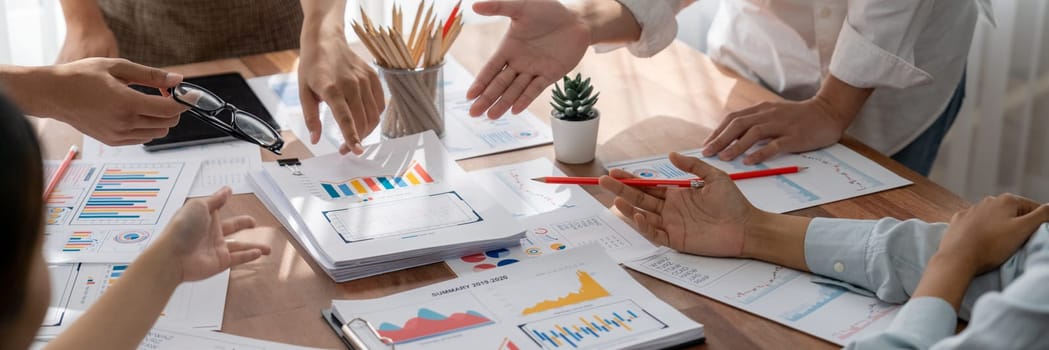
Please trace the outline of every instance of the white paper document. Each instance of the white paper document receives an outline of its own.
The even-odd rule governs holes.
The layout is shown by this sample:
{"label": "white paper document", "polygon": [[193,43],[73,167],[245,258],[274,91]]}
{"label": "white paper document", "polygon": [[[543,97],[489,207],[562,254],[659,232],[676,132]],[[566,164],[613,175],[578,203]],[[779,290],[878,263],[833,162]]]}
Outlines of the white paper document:
{"label": "white paper document", "polygon": [[812,283],[814,275],[754,260],[713,258],[690,255],[663,248],[663,252],[648,258],[624,263],[628,267],[716,300],[810,334],[839,345],[844,345],[864,335],[885,330],[900,309],[899,305],[885,303],[873,298],[849,292],[841,287]]}
{"label": "white paper document", "polygon": [[497,249],[447,260],[449,267],[460,276],[507,265],[553,253],[570,252],[572,248],[594,243],[602,246],[614,260],[623,261],[651,255],[657,248],[630,226],[608,210],[579,186],[537,183],[531,178],[565,175],[547,158],[538,158],[533,160],[493,168],[477,170],[470,173],[475,183],[496,198],[500,198],[500,204],[530,230],[519,246]]}
{"label": "white paper document", "polygon": [[[799,166],[808,168],[798,173],[770,177],[741,180],[736,182],[743,193],[756,207],[766,211],[782,213],[879,192],[911,184],[911,182],[840,144],[823,149],[799,154],[782,155],[758,165],[748,166],[743,165],[741,156],[731,162],[724,162],[715,157],[703,158],[699,149],[680,153],[688,156],[699,157],[704,161],[728,173],[732,173],[789,166]],[[649,158],[608,163],[605,167],[623,169],[641,178],[665,178],[680,179],[696,177],[673,166],[665,156]]]}
{"label": "white paper document", "polygon": [[[46,202],[44,256],[49,263],[89,262],[94,263],[129,263],[162,233],[162,229],[182,206],[198,171],[199,163],[194,161],[170,160],[161,162],[122,160],[73,161]],[[45,177],[49,179],[55,174],[60,162],[48,160],[45,164]]]}
{"label": "white paper document", "polygon": [[[474,78],[464,67],[449,56],[443,66],[445,134],[441,140],[454,160],[458,160],[551,143],[552,135],[550,128],[539,119],[527,111],[519,115],[505,115],[495,121],[485,117],[471,118],[468,113],[471,101],[465,98],[466,92]],[[309,140],[309,133],[305,127],[299,98],[297,76],[294,72],[249,79],[249,85],[282,127],[295,133],[300,139]],[[314,155],[335,153],[343,142],[343,137],[330,110],[326,105],[322,105],[321,116],[323,130],[321,142],[316,145],[305,143]],[[378,128],[363,140],[364,145],[374,144],[382,139]]]}
{"label": "white paper document", "polygon": [[148,152],[140,145],[114,147],[105,145],[89,137],[84,137],[82,156],[83,160],[96,160],[107,159],[165,161],[176,160],[196,160],[201,162],[200,170],[190,190],[189,197],[200,197],[212,194],[224,186],[230,187],[234,194],[252,193],[247,177],[247,173],[261,168],[260,147],[241,141],[232,141],[202,145],[182,147],[176,149]]}
{"label": "white paper document", "polygon": [[563,254],[553,255],[432,285],[382,298],[366,300],[335,300],[332,304],[334,314],[341,324],[358,317],[368,321],[379,336],[389,338],[398,349],[610,349],[657,349],[703,339],[703,326],[689,319],[641,286],[597,246],[577,247],[573,255]]}
{"label": "white paper document", "polygon": [[524,226],[510,216],[491,196],[475,185],[471,179],[446,152],[432,131],[387,141],[368,147],[361,157],[348,157],[332,154],[289,163],[268,163],[251,177],[261,199],[337,282],[440,261],[455,256],[514,245],[524,234]]}
{"label": "white paper document", "polygon": [[[101,297],[106,290],[116,283],[123,283],[120,279],[130,265],[124,264],[61,264],[49,266],[52,293],[51,302],[38,336],[44,338],[53,337],[67,328]],[[203,330],[217,330],[221,328],[228,284],[229,270],[202,281],[184,283],[177,288],[165,307],[160,318],[162,322]]]}
{"label": "white paper document", "polygon": [[317,348],[304,347],[260,340],[211,331],[206,331],[180,327],[173,327],[168,325],[158,324],[151,329],[139,346],[137,350],[174,350],[191,349],[224,350],[317,350]]}

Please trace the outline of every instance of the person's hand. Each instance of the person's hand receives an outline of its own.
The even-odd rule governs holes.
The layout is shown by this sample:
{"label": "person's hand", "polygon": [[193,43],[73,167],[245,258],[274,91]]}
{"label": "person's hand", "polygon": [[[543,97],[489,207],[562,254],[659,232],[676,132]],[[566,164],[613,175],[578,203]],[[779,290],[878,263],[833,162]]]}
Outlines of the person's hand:
{"label": "person's hand", "polygon": [[1005,194],[994,197],[987,197],[972,207],[958,212],[953,216],[936,254],[941,258],[946,258],[959,264],[966,264],[966,269],[976,275],[998,267],[1017,251],[1039,226],[1049,220],[1049,205],[1041,204],[1026,198],[1010,194]]}
{"label": "person's hand", "polygon": [[633,177],[630,173],[617,169],[613,170],[609,176],[601,176],[600,183],[602,188],[616,195],[614,204],[625,216],[634,220],[640,232],[653,243],[666,246],[682,252],[707,256],[738,257],[743,255],[744,243],[748,222],[761,213],[743,195],[726,173],[695,158],[672,153],[669,160],[678,168],[705,180],[704,188],[697,189],[675,188],[647,188],[643,190],[625,185],[615,178]]}
{"label": "person's hand", "polygon": [[385,110],[385,102],[382,88],[378,75],[368,64],[351,51],[341,30],[337,30],[326,27],[319,28],[317,34],[308,34],[304,26],[301,54],[298,68],[300,97],[307,128],[310,133],[311,143],[316,144],[321,138],[322,127],[318,103],[325,102],[330,107],[342,133],[345,142],[339,147],[340,153],[363,154],[361,140],[372,132],[379,123],[379,115]]}
{"label": "person's hand", "polygon": [[169,256],[171,263],[176,267],[183,282],[200,280],[210,277],[231,267],[252,261],[270,253],[270,247],[264,244],[245,242],[227,239],[227,236],[238,233],[250,234],[254,231],[273,230],[269,228],[256,228],[254,220],[249,216],[239,216],[220,221],[218,210],[223,207],[231,195],[230,189],[224,188],[209,197],[190,200],[176,213],[158,241],[149,248],[158,250]]}
{"label": "person's hand", "polygon": [[511,24],[499,47],[481,70],[467,93],[467,99],[475,99],[469,111],[471,116],[481,116],[486,110],[489,118],[498,118],[510,110],[515,114],[522,112],[546,87],[557,81],[578,64],[584,55],[590,41],[589,29],[577,14],[565,7],[561,2],[552,0],[506,0],[500,1],[484,1],[473,4],[474,11],[483,16],[503,16],[511,18]]}
{"label": "person's hand", "polygon": [[68,123],[82,132],[104,143],[112,146],[144,143],[167,135],[169,129],[179,123],[179,114],[188,108],[169,97],[148,95],[130,88],[128,84],[136,84],[165,90],[181,82],[182,75],[136,64],[123,59],[89,58],[70,63],[47,67],[19,69],[3,76],[3,81],[9,88],[9,96],[28,114],[41,117],[49,117]]}
{"label": "person's hand", "polygon": [[93,26],[78,29],[69,28],[61,49],[56,60],[56,64],[67,63],[75,61],[80,59],[94,57],[102,57],[115,58],[119,57],[118,45],[113,32],[105,24]]}
{"label": "person's hand", "polygon": [[810,151],[832,145],[841,139],[849,125],[846,119],[836,114],[833,109],[819,99],[812,99],[800,102],[765,102],[729,114],[704,142],[703,155],[708,157],[716,155],[722,160],[730,161],[743,154],[760,141],[769,140],[766,144],[744,158],[742,163],[749,165],[760,163],[782,153],[789,153]]}
{"label": "person's hand", "polygon": [[757,164],[785,152],[805,152],[832,145],[840,140],[874,90],[873,88],[852,86],[831,74],[824,78],[819,91],[812,98],[799,102],[766,102],[729,114],[704,142],[703,156],[710,157],[718,153],[720,160],[729,161],[743,154],[760,141],[770,140],[742,161],[747,165]]}

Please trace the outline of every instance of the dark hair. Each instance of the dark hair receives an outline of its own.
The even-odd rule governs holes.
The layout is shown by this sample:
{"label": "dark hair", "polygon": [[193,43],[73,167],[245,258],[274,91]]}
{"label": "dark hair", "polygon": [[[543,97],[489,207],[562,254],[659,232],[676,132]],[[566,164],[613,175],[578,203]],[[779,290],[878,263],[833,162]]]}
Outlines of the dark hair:
{"label": "dark hair", "polygon": [[0,281],[7,285],[0,288],[0,326],[6,327],[10,322],[19,317],[24,307],[33,258],[41,247],[43,216],[43,167],[40,147],[33,128],[23,114],[5,97],[0,94],[0,221],[4,244],[0,244]]}

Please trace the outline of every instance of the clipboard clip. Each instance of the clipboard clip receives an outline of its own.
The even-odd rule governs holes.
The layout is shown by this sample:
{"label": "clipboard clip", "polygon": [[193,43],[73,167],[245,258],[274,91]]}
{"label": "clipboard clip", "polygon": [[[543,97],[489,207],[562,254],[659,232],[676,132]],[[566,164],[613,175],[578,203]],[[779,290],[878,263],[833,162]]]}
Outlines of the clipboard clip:
{"label": "clipboard clip", "polygon": [[277,160],[277,164],[282,167],[289,169],[293,175],[298,176],[304,175],[300,168],[301,164],[300,160],[297,158],[291,158],[289,159],[281,159]]}
{"label": "clipboard clip", "polygon": [[371,324],[367,320],[360,318],[355,318],[347,323],[343,323],[335,314],[332,309],[320,310],[323,318],[349,349],[354,350],[395,350],[395,346],[391,338],[381,336]]}
{"label": "clipboard clip", "polygon": [[347,340],[355,350],[375,350],[382,349],[395,350],[395,346],[390,338],[379,335],[375,329],[368,321],[361,318],[355,318],[348,323],[342,325],[341,329]]}

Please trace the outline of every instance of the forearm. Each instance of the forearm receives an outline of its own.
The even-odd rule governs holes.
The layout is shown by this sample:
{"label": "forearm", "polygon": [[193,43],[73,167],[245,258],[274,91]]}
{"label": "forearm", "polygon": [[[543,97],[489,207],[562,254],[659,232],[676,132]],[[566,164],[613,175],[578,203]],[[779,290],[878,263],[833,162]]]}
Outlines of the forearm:
{"label": "forearm", "polygon": [[[155,246],[141,255],[126,271],[122,277],[105,292],[97,302],[66,331],[48,345],[47,349],[78,349],[87,344],[100,349],[134,349],[142,340],[160,315],[172,294],[181,281],[181,274],[174,259],[165,254]],[[121,330],[117,333],[112,333],[113,329]]]}
{"label": "forearm", "polygon": [[303,44],[315,41],[323,35],[332,34],[337,34],[344,39],[346,0],[300,0],[304,15],[304,21],[300,38]]}
{"label": "forearm", "polygon": [[641,33],[641,26],[630,11],[616,0],[586,0],[577,2],[569,6],[572,11],[576,13],[589,29],[591,38],[590,44],[633,42],[639,40]]}
{"label": "forearm", "polygon": [[975,269],[967,260],[955,258],[949,254],[939,253],[931,258],[911,298],[926,297],[935,297],[945,300],[958,312],[966,292],[975,274]]}
{"label": "forearm", "polygon": [[845,131],[859,113],[866,101],[873,92],[875,88],[861,88],[850,85],[831,74],[824,78],[818,93],[810,100],[826,110],[833,116],[836,123]]}
{"label": "forearm", "polygon": [[24,113],[35,116],[48,117],[54,116],[53,105],[47,101],[50,95],[46,93],[46,87],[52,72],[51,68],[43,67],[23,67],[3,64],[0,68],[0,81],[4,94],[14,102]]}
{"label": "forearm", "polygon": [[805,217],[761,212],[747,223],[743,249],[744,257],[760,260],[804,271],[809,271],[805,257],[805,237],[811,219]]}
{"label": "forearm", "polygon": [[64,17],[68,31],[85,31],[100,28],[108,28],[101,11],[96,0],[60,0]]}

